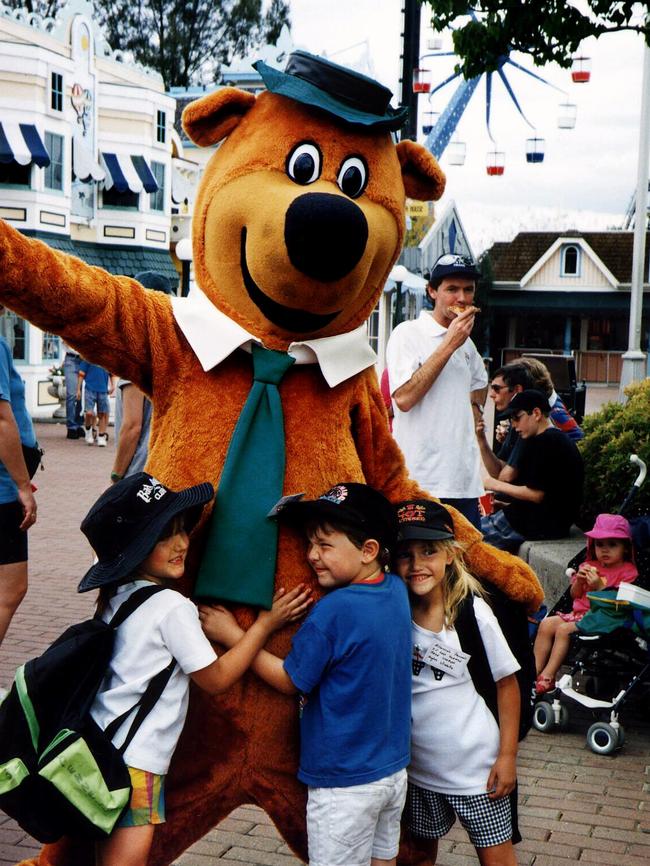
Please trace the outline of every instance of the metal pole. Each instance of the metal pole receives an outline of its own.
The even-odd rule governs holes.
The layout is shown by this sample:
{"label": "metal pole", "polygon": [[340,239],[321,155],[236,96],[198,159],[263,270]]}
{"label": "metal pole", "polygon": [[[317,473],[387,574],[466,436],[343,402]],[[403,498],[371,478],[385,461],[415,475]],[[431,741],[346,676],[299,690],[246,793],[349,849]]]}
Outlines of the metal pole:
{"label": "metal pole", "polygon": [[396,280],[395,301],[395,307],[393,313],[393,329],[402,322],[403,318],[402,311],[403,302],[402,301],[402,282]]}
{"label": "metal pole", "polygon": [[620,402],[625,402],[624,388],[632,382],[642,380],[646,374],[646,355],[640,350],[643,295],[648,186],[648,176],[650,156],[650,48],[644,44],[644,56],[637,180],[636,192],[635,219],[630,305],[628,349],[623,355],[619,397]]}
{"label": "metal pole", "polygon": [[403,17],[403,31],[402,80],[401,103],[409,108],[409,116],[401,134],[402,139],[416,140],[417,132],[418,94],[413,92],[413,71],[419,64],[421,5],[420,0],[404,0]]}
{"label": "metal pole", "polygon": [[181,297],[186,297],[189,295],[190,283],[190,270],[191,262],[187,260],[184,260],[181,262],[182,268]]}

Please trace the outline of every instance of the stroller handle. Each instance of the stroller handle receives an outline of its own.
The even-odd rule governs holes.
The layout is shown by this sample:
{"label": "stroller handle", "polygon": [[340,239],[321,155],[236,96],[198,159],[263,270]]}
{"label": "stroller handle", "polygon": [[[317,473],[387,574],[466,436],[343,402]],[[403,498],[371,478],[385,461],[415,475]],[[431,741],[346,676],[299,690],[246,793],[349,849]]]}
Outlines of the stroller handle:
{"label": "stroller handle", "polygon": [[636,454],[632,454],[629,459],[631,463],[635,464],[639,469],[637,477],[633,485],[634,487],[639,488],[642,486],[645,480],[647,472],[647,467],[644,461]]}

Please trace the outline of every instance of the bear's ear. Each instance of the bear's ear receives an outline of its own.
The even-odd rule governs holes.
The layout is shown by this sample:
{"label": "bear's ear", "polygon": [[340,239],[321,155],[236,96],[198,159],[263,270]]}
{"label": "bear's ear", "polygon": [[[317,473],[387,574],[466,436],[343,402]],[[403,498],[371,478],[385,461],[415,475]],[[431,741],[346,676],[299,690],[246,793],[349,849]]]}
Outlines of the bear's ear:
{"label": "bear's ear", "polygon": [[255,97],[251,93],[232,87],[223,88],[190,103],[184,110],[182,116],[182,125],[189,138],[196,144],[200,146],[208,146],[219,142],[233,131],[245,113],[251,108],[255,101]]}
{"label": "bear's ear", "polygon": [[397,154],[401,166],[403,181],[407,197],[418,200],[438,200],[442,195],[445,188],[446,178],[434,156],[421,145],[409,140],[402,140],[397,145]]}

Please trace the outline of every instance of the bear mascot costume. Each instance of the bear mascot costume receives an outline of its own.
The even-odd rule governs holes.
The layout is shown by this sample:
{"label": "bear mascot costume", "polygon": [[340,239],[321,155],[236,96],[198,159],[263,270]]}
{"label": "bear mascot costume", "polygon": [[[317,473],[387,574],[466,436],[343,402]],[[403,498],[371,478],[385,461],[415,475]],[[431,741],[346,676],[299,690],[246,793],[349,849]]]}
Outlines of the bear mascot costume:
{"label": "bear mascot costume", "polygon": [[[86,358],[133,382],[154,401],[154,417],[147,470],[173,490],[209,480],[218,489],[213,510],[207,509],[193,536],[185,589],[195,597],[225,600],[245,629],[253,621],[256,606],[270,606],[275,581],[288,590],[303,582],[318,596],[319,586],[305,563],[304,545],[296,531],[268,519],[268,510],[282,494],[303,493],[314,498],[341,480],[367,482],[393,500],[427,496],[408,476],[400,452],[390,434],[365,328],[403,244],[405,197],[434,201],[443,193],[445,178],[432,155],[411,140],[395,144],[391,133],[403,125],[404,111],[389,107],[391,92],[374,80],[302,51],[293,53],[284,72],[256,63],[267,89],[258,96],[227,86],[188,105],[182,119],[189,138],[202,147],[220,144],[203,174],[192,221],[196,286],[187,298],[170,298],[58,252],[0,222],[0,302],[43,329],[60,335]],[[275,693],[251,673],[225,695],[213,698],[192,689],[187,721],[167,782],[167,822],[157,829],[150,863],[168,864],[240,804],[257,803],[268,813],[293,851],[306,860],[305,790],[297,780],[298,707],[295,699]],[[531,609],[543,599],[538,581],[524,562],[483,543],[480,534],[458,513],[450,509],[471,570]],[[41,849],[39,866],[89,866],[93,853],[79,841],[65,839]],[[273,636],[268,649],[281,656],[287,655],[293,629],[287,628]],[[251,417],[258,411],[265,435]]]}

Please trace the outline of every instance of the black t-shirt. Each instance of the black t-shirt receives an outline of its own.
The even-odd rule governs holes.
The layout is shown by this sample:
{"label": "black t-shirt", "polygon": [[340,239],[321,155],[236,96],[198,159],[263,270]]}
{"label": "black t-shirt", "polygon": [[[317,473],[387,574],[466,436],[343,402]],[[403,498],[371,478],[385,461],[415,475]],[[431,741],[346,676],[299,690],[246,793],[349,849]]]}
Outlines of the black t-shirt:
{"label": "black t-shirt", "polygon": [[526,502],[514,499],[504,512],[513,528],[527,539],[560,538],[568,535],[571,526],[577,517],[582,500],[583,484],[583,465],[581,456],[575,444],[561,430],[551,427],[539,435],[523,440],[516,484],[543,491],[545,495],[541,503]]}

